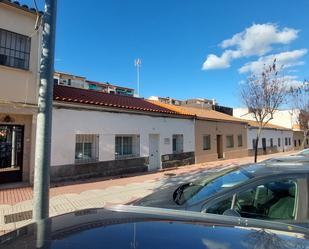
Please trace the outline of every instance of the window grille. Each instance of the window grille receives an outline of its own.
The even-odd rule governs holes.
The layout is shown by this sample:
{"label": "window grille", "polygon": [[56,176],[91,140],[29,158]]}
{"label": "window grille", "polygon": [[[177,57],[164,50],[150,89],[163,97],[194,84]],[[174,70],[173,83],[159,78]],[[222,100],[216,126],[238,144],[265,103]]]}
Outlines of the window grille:
{"label": "window grille", "polygon": [[139,135],[116,135],[115,140],[115,158],[118,159],[123,159],[128,158],[139,157],[140,153],[140,139]]}
{"label": "window grille", "polygon": [[28,70],[29,68],[30,51],[31,43],[31,38],[26,36],[9,31],[0,28],[0,65],[2,65]]}
{"label": "window grille", "polygon": [[94,162],[99,160],[99,135],[93,134],[78,134],[76,135],[75,156],[75,162],[78,163],[83,163]]}

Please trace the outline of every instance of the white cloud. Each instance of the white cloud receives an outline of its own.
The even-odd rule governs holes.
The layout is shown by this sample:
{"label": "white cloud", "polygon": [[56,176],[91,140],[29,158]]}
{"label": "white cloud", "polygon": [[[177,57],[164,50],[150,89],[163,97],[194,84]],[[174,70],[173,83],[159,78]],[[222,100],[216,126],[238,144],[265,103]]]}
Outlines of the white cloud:
{"label": "white cloud", "polygon": [[298,37],[298,30],[289,28],[284,28],[280,30],[277,25],[269,23],[265,24],[254,24],[250,27],[246,29],[242,32],[235,34],[232,38],[225,40],[220,44],[221,48],[226,49],[220,57],[214,54],[209,54],[206,59],[203,65],[202,69],[204,70],[228,68],[232,60],[243,57],[256,56],[262,56],[271,51],[272,51],[272,44],[288,44],[294,40]]}
{"label": "white cloud", "polygon": [[307,49],[298,49],[300,50],[296,50],[284,52],[278,54],[274,54],[260,57],[257,61],[252,61],[247,63],[239,69],[239,73],[245,73],[249,72],[254,73],[259,73],[263,69],[265,65],[270,65],[276,58],[277,62],[277,66],[279,67],[283,66],[284,68],[288,68],[304,64],[304,62],[298,60],[302,57],[307,53]]}
{"label": "white cloud", "polygon": [[254,24],[243,32],[235,34],[231,39],[224,40],[221,44],[221,47],[225,49],[231,47],[236,47],[238,51],[240,51],[242,56],[263,55],[271,51],[272,49],[271,44],[288,44],[292,41],[296,39],[299,31],[294,29],[288,28],[284,28],[281,30],[279,30],[277,25],[268,23],[269,24]]}
{"label": "white cloud", "polygon": [[220,56],[222,57],[219,57],[213,54],[208,55],[206,60],[203,64],[202,70],[216,69],[219,69],[226,68],[230,67],[230,60],[238,56],[238,52],[236,51],[231,50],[227,50]]}

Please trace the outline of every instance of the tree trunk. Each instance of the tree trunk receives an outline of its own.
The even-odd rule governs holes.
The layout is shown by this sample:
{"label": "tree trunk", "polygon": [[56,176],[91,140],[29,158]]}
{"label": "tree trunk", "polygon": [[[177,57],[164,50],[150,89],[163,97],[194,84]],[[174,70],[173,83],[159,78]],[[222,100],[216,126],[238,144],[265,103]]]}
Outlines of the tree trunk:
{"label": "tree trunk", "polygon": [[263,128],[259,127],[256,138],[255,145],[254,161],[255,164],[257,162],[258,150],[258,145],[260,134],[262,129]]}
{"label": "tree trunk", "polygon": [[305,142],[307,138],[308,132],[308,130],[304,130],[302,142],[301,147],[303,149],[305,149]]}

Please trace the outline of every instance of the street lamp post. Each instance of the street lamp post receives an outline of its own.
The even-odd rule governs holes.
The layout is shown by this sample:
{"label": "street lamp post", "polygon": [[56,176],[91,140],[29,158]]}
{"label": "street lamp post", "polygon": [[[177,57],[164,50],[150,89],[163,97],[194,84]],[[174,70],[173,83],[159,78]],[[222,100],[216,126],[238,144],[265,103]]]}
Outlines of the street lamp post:
{"label": "street lamp post", "polygon": [[55,40],[57,0],[45,0],[45,8],[43,17],[42,46],[40,66],[40,80],[38,102],[37,127],[36,134],[35,159],[34,174],[34,190],[33,219],[34,222],[39,222],[49,217],[49,184],[50,178],[49,174],[50,162],[51,140],[52,109],[53,91],[54,54]]}

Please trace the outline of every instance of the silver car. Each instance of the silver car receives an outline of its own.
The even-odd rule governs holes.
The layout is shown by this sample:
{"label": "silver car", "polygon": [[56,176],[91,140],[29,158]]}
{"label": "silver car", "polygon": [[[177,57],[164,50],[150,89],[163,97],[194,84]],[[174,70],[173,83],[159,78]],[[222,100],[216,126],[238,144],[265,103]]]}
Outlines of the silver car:
{"label": "silver car", "polygon": [[179,186],[170,187],[160,190],[132,204],[135,205],[157,207],[186,210],[216,214],[231,215],[240,217],[269,220],[278,220],[307,227],[309,220],[309,211],[308,207],[309,199],[309,164],[297,163],[262,163],[248,165],[232,169],[228,169],[209,176],[194,182],[190,182]]}
{"label": "silver car", "polygon": [[290,156],[275,157],[262,161],[267,163],[272,162],[309,162],[309,148],[307,149],[305,149],[294,154],[288,155]]}

